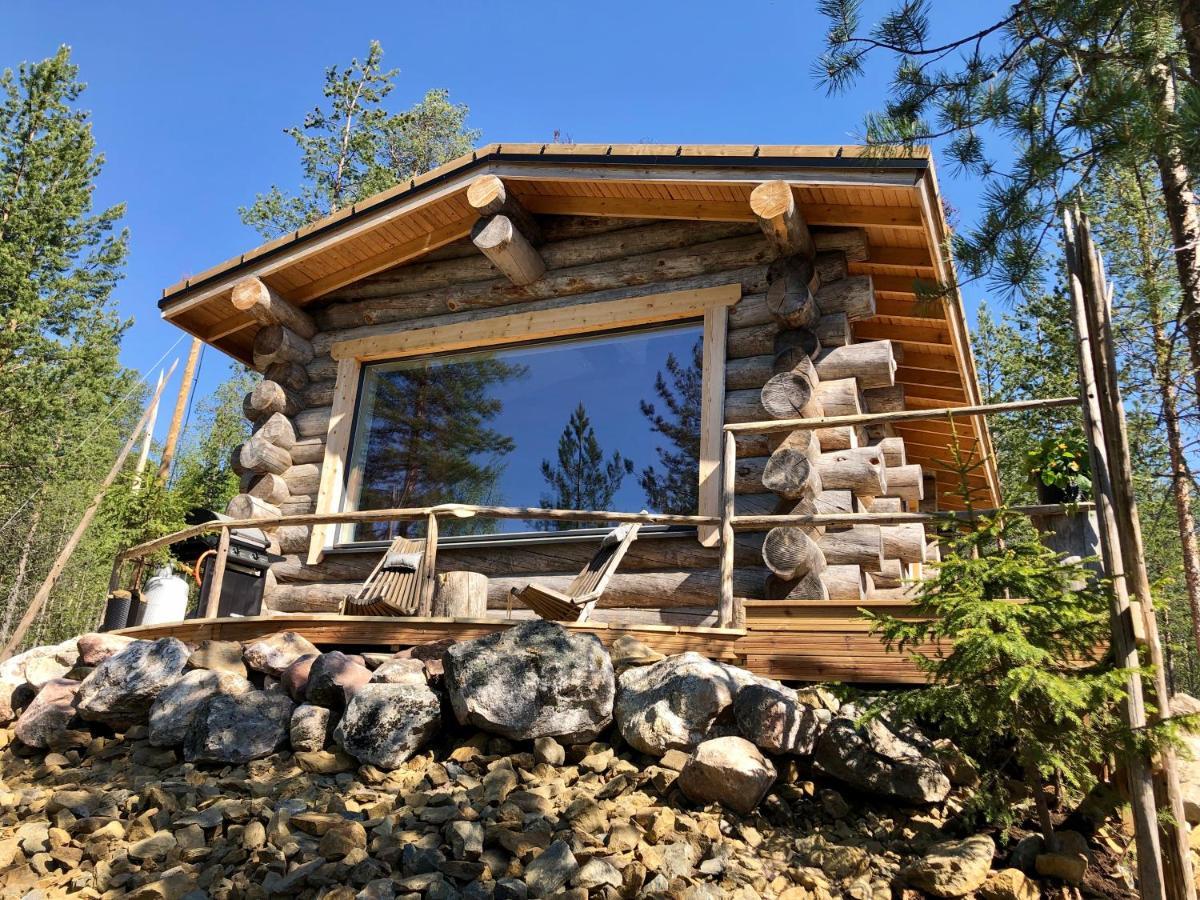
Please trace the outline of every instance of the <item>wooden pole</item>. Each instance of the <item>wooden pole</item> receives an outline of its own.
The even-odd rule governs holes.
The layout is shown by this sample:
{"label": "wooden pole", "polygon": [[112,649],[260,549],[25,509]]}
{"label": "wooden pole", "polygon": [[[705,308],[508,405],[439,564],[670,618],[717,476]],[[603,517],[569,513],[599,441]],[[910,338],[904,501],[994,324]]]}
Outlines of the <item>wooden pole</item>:
{"label": "wooden pole", "polygon": [[436,513],[431,512],[426,518],[426,547],[422,564],[423,573],[420,588],[418,614],[422,616],[432,615],[433,603],[437,585],[436,576],[436,560],[438,540],[438,525]]}
{"label": "wooden pole", "polygon": [[182,376],[182,381],[167,436],[157,477],[160,484],[166,482],[169,477],[178,443],[196,366],[204,343],[198,338],[193,338]]}
{"label": "wooden pole", "polygon": [[144,429],[139,457],[135,467],[135,475],[132,485],[132,489],[135,493],[141,489],[142,477],[147,464],[152,443],[154,429],[156,424],[159,405],[159,398],[165,379],[165,373],[160,371],[156,388],[155,398],[151,406],[150,416],[146,428]]}
{"label": "wooden pole", "polygon": [[[133,433],[125,444],[87,509],[55,560],[49,572],[34,596],[8,642],[0,653],[0,662],[8,659],[23,640],[26,633],[44,605],[87,529],[93,520],[106,493],[115,481],[148,421],[154,406],[160,397],[165,381],[160,382],[150,404],[143,413]],[[176,360],[165,377],[169,379],[177,364]]]}
{"label": "wooden pole", "polygon": [[[1140,667],[1130,609],[1128,585],[1121,548],[1120,535],[1113,503],[1113,489],[1093,355],[1080,246],[1070,211],[1064,211],[1065,246],[1074,316],[1081,385],[1084,397],[1084,419],[1096,499],[1103,560],[1110,582],[1113,648],[1116,664],[1133,671]],[[1146,760],[1134,753],[1126,759],[1130,799],[1134,820],[1140,895],[1147,900],[1165,900],[1166,896],[1152,774]],[[1127,726],[1134,730],[1144,728],[1147,720],[1141,677],[1135,670],[1126,683],[1127,699],[1123,707]]]}
{"label": "wooden pole", "polygon": [[205,618],[210,619],[217,617],[229,551],[231,532],[229,527],[221,526],[217,551],[214,557],[206,600],[205,613]]}
{"label": "wooden pole", "polygon": [[720,592],[718,610],[718,626],[724,628],[734,627],[736,621],[733,578],[735,543],[733,524],[735,501],[736,445],[734,434],[726,433],[724,437],[723,455],[721,473],[721,493]]}
{"label": "wooden pole", "polygon": [[[1170,715],[1170,693],[1166,679],[1166,670],[1146,565],[1144,546],[1134,486],[1125,415],[1117,372],[1117,362],[1112,329],[1111,291],[1105,277],[1102,256],[1094,245],[1088,220],[1081,214],[1079,224],[1082,239],[1081,256],[1088,263],[1086,291],[1093,362],[1101,388],[1099,397],[1114,492],[1113,503],[1119,529],[1123,564],[1136,603],[1132,604],[1131,614],[1140,618],[1149,660],[1152,667],[1156,705],[1155,722]],[[1160,789],[1176,824],[1162,824],[1163,860],[1167,889],[1174,900],[1194,900],[1196,895],[1193,877],[1183,798],[1174,751],[1169,748],[1162,755],[1159,768]]]}

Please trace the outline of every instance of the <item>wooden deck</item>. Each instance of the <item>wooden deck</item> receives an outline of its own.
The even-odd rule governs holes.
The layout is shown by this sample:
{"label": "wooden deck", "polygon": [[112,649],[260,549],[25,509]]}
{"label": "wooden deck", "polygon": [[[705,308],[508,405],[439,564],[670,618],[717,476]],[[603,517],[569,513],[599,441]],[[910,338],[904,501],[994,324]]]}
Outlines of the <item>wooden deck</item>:
{"label": "wooden deck", "polygon": [[[743,666],[758,674],[791,682],[837,681],[867,683],[920,683],[922,677],[905,654],[888,653],[854,609],[838,603],[792,603],[784,616],[769,606],[747,609],[749,621],[746,629],[593,622],[564,624],[567,629],[594,634],[607,645],[624,635],[630,635],[666,654],[690,651]],[[314,614],[204,619],[129,628],[117,633],[151,639],[170,635],[191,643],[207,639],[247,641],[281,630],[296,631],[320,647],[347,646],[395,649],[445,638],[472,639],[517,624],[518,620],[500,618],[384,617]]]}

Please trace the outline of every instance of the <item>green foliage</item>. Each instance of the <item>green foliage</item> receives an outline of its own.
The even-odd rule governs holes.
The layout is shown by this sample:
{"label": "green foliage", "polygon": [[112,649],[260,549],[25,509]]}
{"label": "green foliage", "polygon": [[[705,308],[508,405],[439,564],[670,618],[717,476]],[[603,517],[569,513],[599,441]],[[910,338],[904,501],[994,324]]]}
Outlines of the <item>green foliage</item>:
{"label": "green foliage", "polygon": [[641,412],[651,424],[652,430],[665,438],[670,446],[655,448],[659,466],[645,466],[637,478],[651,510],[682,515],[695,514],[698,508],[698,478],[700,439],[702,367],[702,342],[697,340],[686,366],[670,353],[665,363],[666,373],[658,372],[655,381],[655,392],[665,409],[661,413],[654,403],[644,400],[640,401]]}
{"label": "green foliage", "polygon": [[383,69],[383,50],[378,41],[372,41],[365,60],[353,59],[347,68],[328,67],[323,92],[326,104],[309,111],[301,125],[286,129],[301,153],[302,186],[295,194],[275,185],[239,211],[242,221],[267,238],[293,231],[321,217],[431,169],[470,150],[480,133],[466,127],[467,106],[452,103],[447,90],[433,89],[409,109],[392,114],[383,104],[394,89],[397,69]]}
{"label": "green foliage", "polygon": [[990,773],[974,800],[975,810],[993,822],[1012,825],[1015,813],[1008,800],[1003,779],[1004,758],[1012,759],[1035,787],[1056,776],[1082,794],[1094,783],[1093,767],[1104,761],[1123,737],[1119,713],[1130,672],[1117,668],[1097,649],[1107,644],[1109,633],[1108,589],[1083,564],[1063,559],[1039,542],[1026,517],[1003,508],[993,515],[968,520],[942,538],[942,558],[933,577],[921,584],[913,609],[902,619],[863,611],[891,650],[908,652],[930,680],[930,686],[892,696],[888,707],[901,717],[930,722],[974,759],[992,763],[980,768]]}
{"label": "green foliage", "polygon": [[[609,510],[616,492],[619,488],[625,475],[633,473],[633,462],[615,450],[607,462],[582,402],[571,415],[559,439],[557,451],[557,465],[549,460],[542,460],[541,472],[551,492],[540,497],[540,505],[544,508],[595,510]],[[575,527],[571,522],[538,522],[537,527],[542,530],[559,529]]]}
{"label": "green foliage", "polygon": [[1115,164],[1154,158],[1179,125],[1162,99],[1162,72],[1184,62],[1179,44],[1177,4],[1163,0],[1132,4],[1119,0],[1034,0],[997,6],[994,18],[977,32],[945,41],[932,39],[931,0],[898,0],[873,28],[863,29],[862,0],[821,0],[819,8],[829,21],[826,50],[814,67],[816,76],[833,92],[844,90],[862,77],[872,55],[891,58],[893,69],[887,103],[865,120],[865,140],[880,147],[938,142],[956,170],[982,185],[983,205],[976,226],[954,237],[955,254],[969,277],[990,275],[996,288],[1008,294],[1036,294],[1041,288],[1044,237],[1056,219],[1056,206],[1066,195]]}
{"label": "green foliage", "polygon": [[211,396],[200,402],[195,419],[191,422],[175,461],[171,484],[179,508],[184,512],[193,507],[201,507],[222,513],[231,498],[239,492],[240,476],[232,469],[231,452],[249,437],[252,427],[243,414],[243,397],[254,389],[259,377],[249,369],[237,365],[232,375],[218,386]]}
{"label": "green foliage", "polygon": [[1081,430],[1073,429],[1067,432],[1045,437],[1033,447],[1027,450],[1025,455],[1026,473],[1031,482],[1056,489],[1066,501],[1076,501],[1086,498],[1091,489],[1090,469],[1087,445]]}

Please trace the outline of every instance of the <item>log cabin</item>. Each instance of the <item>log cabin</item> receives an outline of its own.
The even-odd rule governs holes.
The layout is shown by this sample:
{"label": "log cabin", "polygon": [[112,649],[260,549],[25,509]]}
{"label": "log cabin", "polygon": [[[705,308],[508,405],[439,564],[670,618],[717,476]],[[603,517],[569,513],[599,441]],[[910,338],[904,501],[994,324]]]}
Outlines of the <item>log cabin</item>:
{"label": "log cabin", "polygon": [[[482,633],[534,614],[513,601],[513,590],[533,582],[564,591],[609,530],[605,523],[450,517],[441,521],[435,561],[439,573],[474,573],[478,597],[443,596],[419,617],[338,616],[394,538],[423,527],[421,522],[311,522],[328,514],[448,503],[625,511],[707,517],[705,525],[644,523],[586,624],[606,641],[629,632],[667,652],[694,648],[780,679],[903,682],[918,678],[907,659],[884,649],[857,613],[861,607],[902,610],[936,546],[921,524],[779,525],[734,533],[715,526],[727,502],[735,516],[945,510],[959,507],[958,476],[946,465],[952,436],[984,462],[969,478],[976,506],[997,505],[1000,489],[982,416],[761,433],[727,430],[729,424],[980,405],[980,392],[947,247],[948,232],[931,157],[920,150],[888,155],[851,146],[492,144],[170,286],[159,303],[163,318],[263,375],[243,407],[255,431],[233,454],[243,487],[226,512],[237,520],[306,515],[310,521],[267,529],[282,560],[271,565],[260,618],[189,623],[190,636],[246,637],[285,624],[317,641],[391,645]],[[730,554],[738,621],[719,620],[721,554]]]}

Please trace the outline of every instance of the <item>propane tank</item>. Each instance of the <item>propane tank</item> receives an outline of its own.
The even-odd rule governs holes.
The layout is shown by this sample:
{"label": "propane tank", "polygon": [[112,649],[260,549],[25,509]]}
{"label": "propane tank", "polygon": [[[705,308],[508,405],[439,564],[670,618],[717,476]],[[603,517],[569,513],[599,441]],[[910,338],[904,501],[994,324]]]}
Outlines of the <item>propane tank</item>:
{"label": "propane tank", "polygon": [[159,569],[145,584],[141,597],[145,605],[141,624],[146,625],[184,621],[187,609],[189,592],[187,583],[175,573],[169,564]]}

